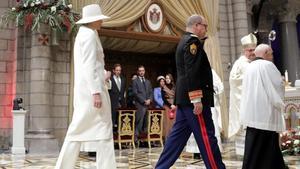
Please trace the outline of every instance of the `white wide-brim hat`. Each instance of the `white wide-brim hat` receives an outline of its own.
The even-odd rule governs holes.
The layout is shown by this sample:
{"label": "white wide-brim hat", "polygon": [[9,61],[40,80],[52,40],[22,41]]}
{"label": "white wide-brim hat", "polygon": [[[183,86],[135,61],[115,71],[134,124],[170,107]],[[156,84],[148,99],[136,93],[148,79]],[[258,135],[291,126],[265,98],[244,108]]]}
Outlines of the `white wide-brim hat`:
{"label": "white wide-brim hat", "polygon": [[84,6],[82,10],[82,17],[78,22],[77,20],[76,24],[82,24],[94,22],[100,20],[102,20],[110,18],[110,17],[107,16],[102,14],[102,11],[99,5],[97,4],[93,4],[85,6]]}

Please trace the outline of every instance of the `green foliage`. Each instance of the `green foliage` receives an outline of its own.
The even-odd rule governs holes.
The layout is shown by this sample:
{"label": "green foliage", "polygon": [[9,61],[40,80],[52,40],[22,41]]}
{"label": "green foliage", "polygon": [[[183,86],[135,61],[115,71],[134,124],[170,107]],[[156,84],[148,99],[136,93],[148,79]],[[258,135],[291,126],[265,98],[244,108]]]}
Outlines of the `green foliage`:
{"label": "green foliage", "polygon": [[14,21],[17,27],[23,27],[27,30],[38,30],[40,26],[40,23],[44,23],[49,25],[53,29],[58,30],[62,32],[72,32],[77,29],[76,22],[79,19],[80,15],[72,10],[72,4],[69,4],[67,0],[17,0],[17,6],[6,11],[4,15],[1,18],[1,25],[7,25],[10,21]]}

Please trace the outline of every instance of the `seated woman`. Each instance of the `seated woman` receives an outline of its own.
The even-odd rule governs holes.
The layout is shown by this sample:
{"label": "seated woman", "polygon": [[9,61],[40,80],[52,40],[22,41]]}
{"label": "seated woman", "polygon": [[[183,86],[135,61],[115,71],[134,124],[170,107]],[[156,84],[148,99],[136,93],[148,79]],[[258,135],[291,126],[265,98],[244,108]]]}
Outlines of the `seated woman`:
{"label": "seated woman", "polygon": [[164,87],[163,86],[161,91],[162,93],[162,98],[164,102],[165,113],[164,120],[164,135],[166,139],[169,133],[175,121],[176,107],[174,104],[175,92],[175,86],[173,77],[171,74],[167,74],[166,77],[166,84]]}

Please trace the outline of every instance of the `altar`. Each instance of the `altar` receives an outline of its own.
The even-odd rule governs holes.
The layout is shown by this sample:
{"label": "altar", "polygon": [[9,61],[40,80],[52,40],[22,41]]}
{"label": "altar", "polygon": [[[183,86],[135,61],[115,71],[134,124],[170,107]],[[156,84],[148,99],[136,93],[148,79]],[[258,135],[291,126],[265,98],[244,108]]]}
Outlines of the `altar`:
{"label": "altar", "polygon": [[284,112],[286,124],[286,128],[288,129],[293,128],[297,128],[295,127],[300,126],[300,87],[294,88],[296,87],[286,87],[285,92],[285,97],[284,101],[285,103]]}

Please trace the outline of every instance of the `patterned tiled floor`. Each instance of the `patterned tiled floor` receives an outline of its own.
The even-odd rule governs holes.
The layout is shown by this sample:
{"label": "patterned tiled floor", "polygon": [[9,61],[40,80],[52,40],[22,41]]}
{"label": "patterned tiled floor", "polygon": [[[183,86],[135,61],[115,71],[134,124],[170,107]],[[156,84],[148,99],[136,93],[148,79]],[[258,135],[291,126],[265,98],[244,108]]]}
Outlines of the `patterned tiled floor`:
{"label": "patterned tiled floor", "polygon": [[[116,155],[117,165],[118,169],[153,169],[156,163],[160,153],[162,149],[159,147],[150,149],[146,148],[132,149],[116,150]],[[0,169],[53,169],[57,158],[57,156],[53,155],[27,155],[23,157],[9,155],[11,154],[2,153],[0,156]],[[182,153],[181,157],[178,159],[172,169],[206,169],[202,160],[193,159],[190,153]],[[229,144],[224,146],[223,159],[227,169],[240,169],[242,165],[242,158],[234,156],[234,148]],[[81,153],[75,169],[96,169],[94,162],[95,158],[87,156],[87,153]],[[286,163],[288,164],[290,169],[300,169],[300,156],[286,156],[285,159]]]}

